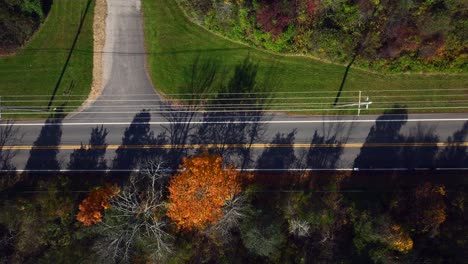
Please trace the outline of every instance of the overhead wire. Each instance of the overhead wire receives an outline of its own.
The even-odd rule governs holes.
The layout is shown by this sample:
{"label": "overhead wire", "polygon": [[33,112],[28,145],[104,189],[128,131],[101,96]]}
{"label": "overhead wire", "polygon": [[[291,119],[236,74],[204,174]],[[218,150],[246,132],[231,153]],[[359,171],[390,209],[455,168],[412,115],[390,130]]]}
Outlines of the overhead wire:
{"label": "overhead wire", "polygon": [[[335,94],[338,92],[335,90],[325,90],[323,91],[285,91],[263,92],[217,92],[203,93],[206,95],[224,95],[229,94],[235,95],[250,94],[298,94],[331,93]],[[468,88],[443,88],[439,89],[393,89],[371,90],[362,90],[362,93],[387,92],[419,92],[426,93],[430,92],[437,91],[445,93],[448,91],[468,91]],[[150,94],[140,94],[118,95],[106,94],[100,95],[101,97],[138,96],[160,96],[156,93],[152,93]],[[18,95],[2,95],[2,97],[39,97],[41,96],[50,97],[50,94],[44,94],[26,95],[20,94]],[[164,93],[165,96],[170,95],[198,95],[198,93]],[[81,96],[86,97],[90,94],[72,94],[68,95],[55,95],[58,96]],[[353,90],[351,91],[343,91],[340,93],[358,93],[360,90]]]}
{"label": "overhead wire", "polygon": [[[213,97],[201,98],[162,98],[155,94],[107,95],[103,95],[97,99],[81,113],[88,114],[118,115],[125,114],[133,114],[144,109],[153,114],[200,113],[205,114],[235,112],[243,113],[248,112],[268,113],[289,112],[301,113],[314,112],[347,112],[356,110],[350,106],[357,107],[359,98],[356,91],[342,91],[349,94],[353,92],[353,96],[343,96],[339,99],[346,100],[333,107],[327,99],[335,99],[335,96],[321,96],[327,93],[333,93],[337,91],[302,91],[298,92],[276,92],[272,94],[293,95],[286,97],[261,97],[251,95],[271,95],[272,93],[265,92],[245,93],[209,93],[204,95],[233,95],[234,97],[217,98]],[[382,110],[399,109],[413,110],[440,109],[467,109],[465,97],[468,98],[468,89],[462,88],[432,89],[385,90],[377,91],[379,94],[369,94],[368,90],[361,98],[362,111],[366,113],[374,113]],[[7,95],[2,97],[0,109],[3,114],[15,116],[20,115],[32,116],[54,114],[56,109],[48,107],[49,100],[45,100],[34,98],[50,95]],[[76,113],[75,110],[81,106],[87,95],[57,95],[54,106],[60,109],[62,114]],[[419,100],[408,97],[407,92],[425,92],[418,95]],[[382,95],[382,91],[405,92],[404,94],[394,95]],[[195,95],[192,93],[175,93],[165,95]],[[300,94],[304,95],[311,94],[319,94],[320,96],[295,96]],[[433,91],[446,93],[436,95],[427,93]],[[113,105],[99,105],[99,103],[113,103]],[[404,105],[404,107],[397,108],[393,105]],[[453,94],[446,94],[447,91],[457,92]],[[368,104],[372,106],[367,109],[363,108]],[[68,104],[63,106],[55,105],[61,103]],[[399,98],[390,102],[389,98]],[[235,95],[242,95],[238,99]],[[138,98],[145,95],[147,98]],[[451,100],[454,96],[457,99]],[[367,101],[362,101],[364,97]]]}
{"label": "overhead wire", "polygon": [[[302,112],[325,111],[352,111],[357,109],[330,108],[307,108],[295,109],[287,108],[285,109],[258,109],[240,110],[234,111],[239,113],[260,112]],[[432,110],[439,109],[468,109],[468,105],[466,106],[453,106],[445,107],[441,106],[429,107],[395,107],[391,106],[387,107],[373,108],[366,111],[391,110],[423,110],[428,109]],[[232,113],[232,110],[219,110],[215,111],[205,110],[189,110],[163,111],[159,111],[151,110],[145,112],[152,114],[185,113]],[[39,111],[35,112],[7,112],[3,114],[12,115],[22,115],[57,114],[63,114],[74,113],[74,111],[65,111],[61,112],[47,111]],[[135,111],[113,111],[109,112],[99,111],[87,111],[81,113],[92,114],[135,114]]]}
{"label": "overhead wire", "polygon": [[[308,105],[331,105],[331,102],[300,102],[294,103],[257,104],[247,104],[243,103],[237,104],[204,104],[198,106],[206,109],[214,109],[218,108],[225,109],[233,109],[252,108],[257,109],[262,106],[271,107],[279,106],[288,107]],[[92,105],[87,109],[93,109],[108,108],[112,109],[127,108],[135,108],[144,109],[157,108],[160,110],[172,110],[185,107],[188,108],[197,106],[188,104],[176,105],[144,105],[119,104],[115,105]],[[438,100],[432,101],[406,101],[384,102],[372,102],[373,105],[380,104],[424,104],[445,103],[448,101]],[[7,110],[10,108],[14,108],[19,109],[23,108],[26,110],[34,108],[41,109],[47,108],[47,105],[33,105],[9,106],[3,105],[2,110]],[[66,105],[64,106],[60,106],[61,109],[75,109],[81,105]],[[468,100],[451,100],[450,104],[466,103]],[[353,104],[357,102],[343,102],[339,105]],[[365,100],[360,104],[365,105]]]}

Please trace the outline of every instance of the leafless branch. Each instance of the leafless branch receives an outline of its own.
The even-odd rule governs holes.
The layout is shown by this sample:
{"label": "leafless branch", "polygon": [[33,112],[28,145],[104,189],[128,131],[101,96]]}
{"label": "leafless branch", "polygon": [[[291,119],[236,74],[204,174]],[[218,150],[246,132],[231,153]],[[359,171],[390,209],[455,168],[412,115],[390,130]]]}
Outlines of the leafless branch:
{"label": "leafless branch", "polygon": [[214,225],[207,229],[207,234],[222,238],[224,241],[228,241],[230,237],[230,231],[235,228],[237,228],[240,224],[241,219],[245,217],[244,213],[246,204],[244,196],[235,196],[234,198],[226,202],[226,204],[223,209],[223,216]]}
{"label": "leafless branch", "polygon": [[163,199],[164,178],[167,176],[162,169],[162,163],[149,161],[144,163],[142,169],[143,173],[132,175],[128,184],[116,198],[111,201],[111,208],[109,213],[101,224],[104,238],[97,242],[95,246],[97,252],[102,257],[103,261],[119,262],[130,263],[135,253],[136,242],[140,241],[144,241],[147,248],[151,249],[153,259],[161,260],[172,252],[171,235],[164,230],[167,224],[165,219],[159,216],[165,207],[165,203]]}

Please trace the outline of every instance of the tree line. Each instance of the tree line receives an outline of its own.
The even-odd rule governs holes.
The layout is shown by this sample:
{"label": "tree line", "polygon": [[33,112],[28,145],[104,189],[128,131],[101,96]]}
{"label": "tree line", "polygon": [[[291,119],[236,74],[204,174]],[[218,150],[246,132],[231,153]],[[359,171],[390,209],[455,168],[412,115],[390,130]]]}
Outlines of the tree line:
{"label": "tree line", "polygon": [[310,54],[314,56],[346,64],[358,55],[357,63],[362,67],[390,71],[441,71],[462,72],[466,69],[467,37],[465,28],[468,17],[468,3],[462,0],[404,0],[400,1],[382,0],[339,0],[335,1],[315,0],[198,0],[192,1],[180,0],[181,5],[194,21],[231,38],[252,44],[272,51]]}

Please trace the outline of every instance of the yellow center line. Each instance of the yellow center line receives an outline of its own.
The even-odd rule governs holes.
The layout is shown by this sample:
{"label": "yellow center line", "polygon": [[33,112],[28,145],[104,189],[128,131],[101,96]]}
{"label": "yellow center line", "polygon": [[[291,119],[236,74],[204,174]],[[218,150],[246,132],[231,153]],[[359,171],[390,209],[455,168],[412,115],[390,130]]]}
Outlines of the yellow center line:
{"label": "yellow center line", "polygon": [[[180,148],[189,149],[200,149],[223,148],[293,148],[311,148],[315,147],[328,148],[350,148],[373,147],[445,147],[449,146],[454,147],[468,147],[468,142],[442,142],[426,143],[423,142],[419,143],[355,143],[333,144],[314,144],[304,143],[282,144],[257,143],[252,145],[246,144],[178,144],[180,145],[173,144],[151,145],[107,145],[109,146],[102,145],[90,146],[86,145],[82,146],[87,149],[106,149],[115,150],[119,148],[130,149],[176,149]],[[8,145],[0,149],[7,150],[21,150],[40,149],[49,150],[47,149],[69,150],[73,150],[81,148],[81,145],[36,146],[26,145]]]}

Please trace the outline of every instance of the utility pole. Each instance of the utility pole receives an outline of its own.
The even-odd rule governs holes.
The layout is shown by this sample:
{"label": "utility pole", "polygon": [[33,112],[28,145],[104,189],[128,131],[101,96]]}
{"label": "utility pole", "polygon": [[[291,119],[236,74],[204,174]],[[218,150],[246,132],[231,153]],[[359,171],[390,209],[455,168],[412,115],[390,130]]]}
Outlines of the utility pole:
{"label": "utility pole", "polygon": [[359,94],[358,105],[358,116],[360,116],[361,106],[361,94],[362,94],[361,90],[359,90]]}
{"label": "utility pole", "polygon": [[356,103],[352,103],[337,105],[333,107],[338,108],[342,108],[352,106],[358,106],[357,112],[357,116],[360,116],[361,110],[361,105],[365,105],[367,110],[369,109],[369,105],[373,103],[370,101],[369,100],[369,96],[366,96],[366,98],[365,102],[362,102],[362,91],[359,91],[358,97],[359,95],[358,102]]}

